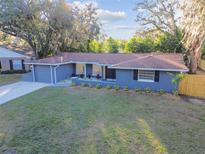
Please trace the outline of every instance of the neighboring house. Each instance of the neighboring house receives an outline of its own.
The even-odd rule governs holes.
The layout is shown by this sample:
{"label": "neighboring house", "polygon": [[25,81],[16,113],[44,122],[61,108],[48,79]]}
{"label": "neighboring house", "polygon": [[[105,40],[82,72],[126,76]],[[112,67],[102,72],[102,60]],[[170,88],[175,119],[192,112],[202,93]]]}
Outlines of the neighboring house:
{"label": "neighboring house", "polygon": [[144,89],[145,88],[150,88],[151,90],[158,91],[162,89],[167,92],[171,92],[176,89],[176,85],[173,85],[171,81],[174,74],[184,72],[188,72],[187,68],[184,64],[182,54],[162,54],[158,53],[154,54],[105,54],[83,53],[63,53],[57,56],[38,60],[29,61],[24,64],[32,65],[32,78],[34,82],[45,82],[54,84],[62,80],[72,77],[72,82],[79,84],[84,83],[94,85],[98,84],[103,86],[107,86],[107,85],[124,87]]}
{"label": "neighboring house", "polygon": [[24,70],[28,70],[28,67],[25,67],[24,62],[27,58],[27,57],[21,54],[20,54],[8,49],[0,47],[0,68],[1,72],[8,71],[15,71]]}

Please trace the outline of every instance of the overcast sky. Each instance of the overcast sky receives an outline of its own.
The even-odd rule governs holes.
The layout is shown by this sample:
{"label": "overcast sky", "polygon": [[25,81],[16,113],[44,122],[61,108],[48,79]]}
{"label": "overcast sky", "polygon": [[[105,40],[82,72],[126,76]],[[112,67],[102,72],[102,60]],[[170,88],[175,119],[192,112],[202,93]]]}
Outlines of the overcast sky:
{"label": "overcast sky", "polygon": [[[119,39],[127,39],[131,38],[134,34],[138,26],[139,27],[135,21],[136,15],[134,10],[135,4],[136,4],[138,0],[92,0],[92,1],[98,8],[98,16],[100,20],[100,21],[103,25],[103,29],[102,32],[108,36]],[[82,5],[87,2],[91,2],[91,0],[66,0],[70,3],[74,3],[78,5]]]}

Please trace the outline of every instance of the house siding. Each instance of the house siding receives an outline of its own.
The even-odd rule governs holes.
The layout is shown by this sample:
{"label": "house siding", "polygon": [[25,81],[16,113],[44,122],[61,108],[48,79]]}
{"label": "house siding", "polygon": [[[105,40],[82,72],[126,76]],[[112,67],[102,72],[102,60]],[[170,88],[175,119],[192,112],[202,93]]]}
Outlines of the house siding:
{"label": "house siding", "polygon": [[[2,66],[1,71],[6,71],[11,70],[10,65],[10,60],[13,60],[11,61],[16,60],[26,60],[26,58],[0,58],[1,66]],[[29,70],[29,66],[27,64],[25,67],[25,70],[29,71],[27,70]]]}
{"label": "house siding", "polygon": [[123,70],[117,69],[116,72],[116,85],[120,85],[118,86],[123,87],[127,86],[131,89],[136,88],[142,89],[149,88],[153,91],[160,91],[160,89],[162,89],[167,92],[171,92],[176,89],[179,88],[172,84],[172,76],[169,74],[172,72],[168,72],[160,71],[160,75],[159,82],[144,82],[138,81],[133,79],[133,75],[134,71],[132,70]]}
{"label": "house siding", "polygon": [[73,73],[75,73],[75,65],[73,64],[67,64],[65,65],[60,65],[60,66],[56,68],[56,79],[57,77],[56,81],[58,82],[62,80],[64,80],[72,76]]}
{"label": "house siding", "polygon": [[119,86],[120,88],[124,88],[128,86],[129,89],[133,89],[137,88],[143,90],[146,88],[149,88],[153,91],[160,91],[162,88],[165,92],[169,92],[170,93],[179,88],[173,84],[172,83],[172,76],[169,74],[172,72],[166,72],[160,71],[160,75],[159,82],[144,82],[138,81],[133,79],[134,71],[132,70],[123,70],[117,69],[116,72],[116,79],[115,81],[111,81],[91,80],[74,78],[73,77],[72,82],[77,83],[75,84],[79,85],[82,83],[88,84],[93,86],[97,85],[97,84],[101,86],[105,86],[109,85],[113,87],[115,86]]}

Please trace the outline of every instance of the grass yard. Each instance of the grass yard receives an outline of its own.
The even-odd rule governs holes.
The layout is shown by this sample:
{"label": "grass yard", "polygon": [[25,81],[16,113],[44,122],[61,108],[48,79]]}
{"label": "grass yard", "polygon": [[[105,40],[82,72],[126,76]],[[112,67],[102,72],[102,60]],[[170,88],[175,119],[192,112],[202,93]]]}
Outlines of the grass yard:
{"label": "grass yard", "polygon": [[170,95],[145,94],[130,92],[116,92],[113,90],[82,88],[77,87],[71,88],[58,88],[45,88],[6,104],[0,105],[0,153],[9,152],[25,154],[32,153],[54,153],[58,154],[63,153],[81,153],[85,154],[100,153],[144,153],[148,154],[171,153],[169,154],[180,153],[188,154],[195,153],[204,153],[205,149],[205,105],[199,104],[194,104],[179,97],[175,97]]}
{"label": "grass yard", "polygon": [[21,78],[21,74],[0,74],[0,85],[3,85],[15,82],[20,80]]}

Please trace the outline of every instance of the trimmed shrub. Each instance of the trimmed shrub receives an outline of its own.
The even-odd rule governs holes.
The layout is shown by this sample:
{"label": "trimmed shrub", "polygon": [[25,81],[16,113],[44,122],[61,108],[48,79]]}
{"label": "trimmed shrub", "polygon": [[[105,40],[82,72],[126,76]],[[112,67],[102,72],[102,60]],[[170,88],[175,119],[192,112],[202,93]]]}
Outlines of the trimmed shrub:
{"label": "trimmed shrub", "polygon": [[173,95],[178,96],[179,94],[177,90],[175,90],[171,93],[173,93]]}
{"label": "trimmed shrub", "polygon": [[110,90],[108,89],[112,89],[113,88],[109,85],[107,85],[106,88],[106,89]]}
{"label": "trimmed shrub", "polygon": [[118,91],[120,90],[120,87],[119,86],[115,86],[115,90]]}
{"label": "trimmed shrub", "polygon": [[164,94],[166,92],[162,89],[160,89],[159,92],[160,94]]}
{"label": "trimmed shrub", "polygon": [[141,89],[137,88],[136,87],[135,92],[140,92],[140,90]]}
{"label": "trimmed shrub", "polygon": [[88,84],[82,83],[81,82],[81,87],[86,87],[87,85]]}
{"label": "trimmed shrub", "polygon": [[76,83],[72,83],[71,86],[72,87],[74,87],[78,85]]}
{"label": "trimmed shrub", "polygon": [[129,90],[128,86],[125,86],[124,89],[125,91],[129,91]]}
{"label": "trimmed shrub", "polygon": [[147,93],[150,93],[151,91],[151,89],[150,88],[146,88],[143,90]]}
{"label": "trimmed shrub", "polygon": [[91,88],[94,86],[91,84],[87,85]]}
{"label": "trimmed shrub", "polygon": [[98,83],[96,86],[96,89],[101,89],[101,87]]}

